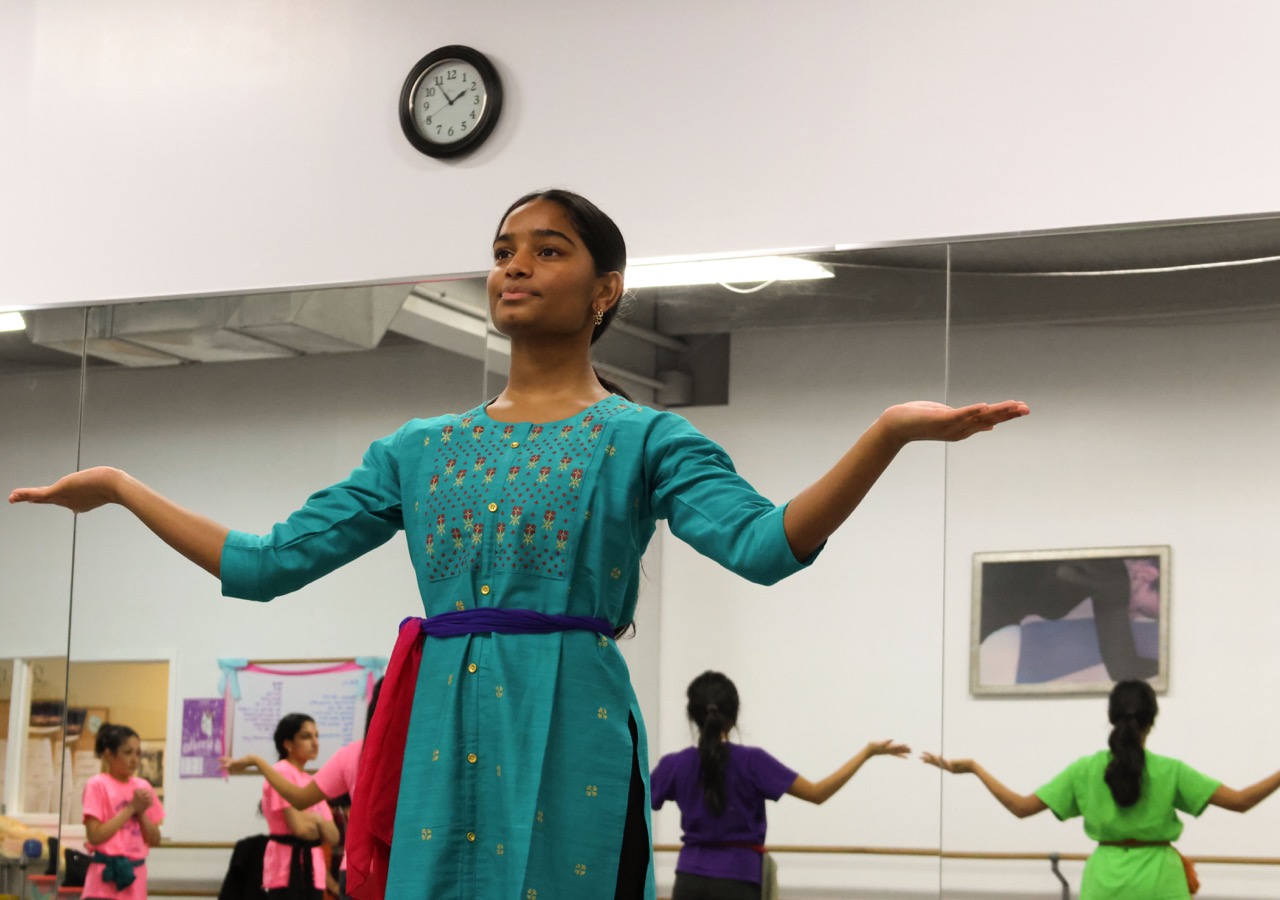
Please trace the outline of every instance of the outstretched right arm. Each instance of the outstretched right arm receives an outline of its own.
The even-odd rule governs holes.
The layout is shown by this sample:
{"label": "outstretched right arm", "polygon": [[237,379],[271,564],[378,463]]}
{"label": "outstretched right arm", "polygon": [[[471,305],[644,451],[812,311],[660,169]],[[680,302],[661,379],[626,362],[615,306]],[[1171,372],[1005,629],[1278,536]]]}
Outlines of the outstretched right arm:
{"label": "outstretched right arm", "polygon": [[9,503],[24,502],[62,506],[76,513],[86,512],[111,503],[125,507],[172,548],[216,577],[220,576],[221,554],[229,529],[212,520],[181,507],[123,471],[109,467],[96,467],[67,475],[48,487],[15,489],[9,496]]}
{"label": "outstretched right arm", "polygon": [[181,507],[120,470],[107,467],[89,469],[69,475],[48,487],[18,489],[10,494],[10,503],[27,502],[60,505],[79,514],[113,502],[124,506],[178,552],[221,579],[223,595],[263,601],[294,591],[389,540],[403,525],[396,449],[403,430],[371,444],[362,463],[347,479],[315,493],[287,519],[262,536],[235,531]]}

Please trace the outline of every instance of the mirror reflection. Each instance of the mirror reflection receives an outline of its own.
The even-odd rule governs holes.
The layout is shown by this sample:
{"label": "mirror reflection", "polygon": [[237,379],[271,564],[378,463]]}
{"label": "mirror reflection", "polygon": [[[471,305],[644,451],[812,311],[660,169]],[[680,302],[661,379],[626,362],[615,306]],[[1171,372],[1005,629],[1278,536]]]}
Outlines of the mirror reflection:
{"label": "mirror reflection", "polygon": [[[624,312],[592,350],[597,370],[646,406],[674,408],[725,450],[751,485],[776,502],[798,494],[892,403],[915,397],[962,403],[1020,397],[1036,415],[965,444],[907,447],[813,567],[766,589],[718,568],[662,527],[639,568],[635,636],[618,641],[647,731],[649,764],[696,747],[701,729],[688,718],[686,689],[708,669],[730,677],[740,700],[728,742],[763,749],[786,770],[817,786],[858,760],[857,772],[816,809],[800,791],[767,806],[767,842],[786,896],[1057,896],[1049,854],[1077,893],[1091,843],[1077,823],[1013,819],[977,782],[864,752],[881,740],[982,763],[1019,791],[1031,792],[1107,739],[1105,660],[1045,663],[1063,630],[1097,635],[1095,590],[1058,615],[1034,613],[975,637],[974,556],[1168,548],[1168,562],[1146,581],[1157,603],[1130,602],[1132,634],[1167,631],[1166,677],[1152,746],[1238,788],[1269,772],[1262,741],[1205,752],[1204,723],[1247,718],[1250,700],[1235,689],[1268,658],[1262,570],[1268,523],[1254,509],[1273,479],[1264,465],[1274,408],[1275,271],[1273,224],[1257,221],[792,254],[822,268],[824,278],[631,287]],[[344,480],[377,435],[393,433],[410,419],[477,407],[504,392],[512,372],[512,343],[489,319],[484,279],[161,302],[76,311],[88,343],[82,465],[118,465],[189,508],[262,535],[321,486]],[[294,703],[313,719],[293,732],[282,765],[305,742],[319,764],[361,733],[370,690],[391,652],[393,624],[420,611],[419,580],[390,543],[267,605],[220,598],[218,586],[114,506],[78,519],[67,711],[99,709],[134,730],[164,814],[161,845],[148,856],[152,888],[218,893],[235,842],[270,829],[257,810],[266,789],[256,766],[223,778],[215,756],[240,749],[276,768],[275,729]],[[1243,820],[1212,808],[1178,843],[1203,858],[1266,852],[1256,837],[1272,811],[1266,804]],[[971,689],[972,663],[989,640],[1013,683],[1052,671],[1066,690],[977,696]],[[652,814],[657,892],[670,896],[685,827],[673,802]],[[53,466],[56,428],[22,438],[12,484],[39,484],[76,465]],[[21,540],[24,528],[62,528],[40,551],[71,547],[70,517],[8,506],[0,525]],[[165,686],[103,694],[104,674],[85,665],[162,667]],[[1266,896],[1267,869],[1211,862],[1201,868],[1239,896]],[[23,591],[61,577],[69,594],[70,567],[5,569]],[[60,313],[30,330],[52,354],[75,337]],[[79,358],[70,354],[39,391],[60,383],[75,408]],[[61,810],[97,764],[70,755]],[[56,656],[34,631],[6,659]],[[3,399],[21,415],[26,382]],[[1230,654],[1203,642],[1229,632]],[[341,867],[340,839],[323,865]],[[1096,693],[1074,693],[1085,671]],[[83,846],[84,825],[63,832]],[[1145,636],[1133,652],[1152,658]]]}
{"label": "mirror reflection", "polygon": [[[1255,220],[960,243],[952,247],[950,389],[953,396],[1011,391],[1035,408],[1027,426],[983,447],[956,446],[947,458],[947,583],[946,758],[975,762],[1010,791],[1002,802],[971,775],[946,776],[943,788],[944,895],[981,895],[991,885],[1050,897],[1063,888],[1048,864],[1054,852],[1073,896],[1186,896],[1187,879],[1174,849],[1198,861],[1206,895],[1273,897],[1275,870],[1241,863],[1271,856],[1265,837],[1280,808],[1269,803],[1243,818],[1221,807],[1216,781],[1240,790],[1273,772],[1266,722],[1250,712],[1261,696],[1273,655],[1263,649],[1273,618],[1264,545],[1276,535],[1276,520],[1264,503],[1278,486],[1269,451],[1279,439],[1276,348],[1280,333],[1280,222]],[[1114,721],[1115,758],[1127,753],[1137,800],[1104,782]],[[1142,682],[1123,688],[1108,707],[1113,684],[1126,678],[1147,679],[1157,690],[1154,724]],[[994,860],[995,851],[1024,854],[1025,860]],[[1165,790],[1176,771],[1177,796]]]}
{"label": "mirror reflection", "polygon": [[[4,504],[0,509],[0,595],[3,599],[4,621],[0,631],[0,816],[0,891],[16,890],[23,870],[44,871],[49,855],[48,838],[58,836],[59,806],[66,773],[67,747],[76,738],[66,718],[65,678],[74,532],[72,517],[54,509],[26,510]],[[76,468],[80,403],[80,346],[83,341],[83,314],[79,312],[80,332],[57,351],[32,343],[24,320],[5,319],[21,328],[0,331],[0,468],[7,483],[40,481],[51,466]]]}

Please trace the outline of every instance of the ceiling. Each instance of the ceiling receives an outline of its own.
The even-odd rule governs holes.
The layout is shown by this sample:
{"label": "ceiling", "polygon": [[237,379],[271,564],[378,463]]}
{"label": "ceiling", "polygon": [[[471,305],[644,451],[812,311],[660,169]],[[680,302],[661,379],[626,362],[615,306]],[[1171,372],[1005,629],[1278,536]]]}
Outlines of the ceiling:
{"label": "ceiling", "polygon": [[[842,249],[800,254],[832,267],[835,278],[802,282],[778,282],[746,294],[717,285],[634,291],[626,321],[671,337],[690,340],[747,329],[941,321],[948,316],[955,327],[982,325],[1161,323],[1249,318],[1280,315],[1280,222],[1280,218],[1264,217],[1245,220],[1143,225],[1071,233],[1012,235],[929,244]],[[251,334],[268,343],[279,342],[278,355],[401,345],[424,340],[422,322],[408,322],[406,309],[367,331],[371,293],[393,312],[416,291],[452,304],[441,315],[475,319],[467,328],[483,328],[483,287],[472,280],[390,288],[339,288],[326,291],[145,303],[147,327],[155,330],[171,312],[185,323],[198,319],[206,346],[214,334],[234,343]],[[0,376],[78,367],[78,355],[34,343],[26,332],[0,333]],[[363,337],[349,347],[328,337],[293,341],[288,335],[318,306],[329,319],[338,311],[359,318]],[[636,369],[637,352],[634,335],[602,343],[600,358]],[[260,309],[292,308],[287,325],[263,321]],[[167,330],[169,344],[147,342],[167,353],[181,341],[182,322]],[[437,314],[426,310],[421,297],[413,301],[434,329]],[[208,312],[219,303],[227,309],[211,327]],[[953,274],[948,298],[947,267]],[[336,331],[351,333],[351,322]],[[94,365],[114,364],[96,357]]]}

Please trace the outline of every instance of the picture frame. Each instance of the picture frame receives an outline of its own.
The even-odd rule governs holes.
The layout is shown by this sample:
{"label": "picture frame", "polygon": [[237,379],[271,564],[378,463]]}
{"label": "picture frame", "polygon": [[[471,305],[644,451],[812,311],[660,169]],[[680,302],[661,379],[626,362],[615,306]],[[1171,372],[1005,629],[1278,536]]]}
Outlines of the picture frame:
{"label": "picture frame", "polygon": [[1117,681],[1132,678],[1146,679],[1159,694],[1167,690],[1169,665],[1170,548],[1167,544],[1102,548],[974,553],[973,562],[970,653],[970,692],[974,695],[1075,695],[1108,693]]}
{"label": "picture frame", "polygon": [[157,797],[163,800],[164,792],[164,766],[165,740],[141,740],[140,745],[140,757],[137,776],[150,783],[154,789]]}

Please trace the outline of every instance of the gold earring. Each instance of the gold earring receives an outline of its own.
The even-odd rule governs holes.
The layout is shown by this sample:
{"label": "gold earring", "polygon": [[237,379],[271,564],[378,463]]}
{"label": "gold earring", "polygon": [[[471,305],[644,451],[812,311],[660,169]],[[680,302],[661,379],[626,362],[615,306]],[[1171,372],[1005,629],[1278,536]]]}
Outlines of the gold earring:
{"label": "gold earring", "polygon": [[594,321],[596,326],[598,326],[602,324],[604,316],[604,310],[600,309],[596,309],[595,313],[595,317]]}

